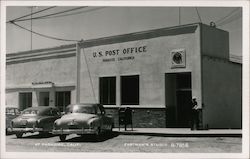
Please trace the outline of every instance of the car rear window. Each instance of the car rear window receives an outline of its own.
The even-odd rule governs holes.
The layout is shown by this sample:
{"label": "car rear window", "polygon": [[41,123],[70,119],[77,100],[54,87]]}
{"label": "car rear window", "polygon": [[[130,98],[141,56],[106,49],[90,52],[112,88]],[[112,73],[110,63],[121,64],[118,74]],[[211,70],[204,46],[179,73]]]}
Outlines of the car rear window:
{"label": "car rear window", "polygon": [[28,114],[26,115],[31,114],[32,116],[32,114],[36,115],[34,114],[39,114],[39,111],[37,110],[25,110],[25,112],[24,110],[22,114],[24,115]]}
{"label": "car rear window", "polygon": [[91,106],[85,106],[73,105],[75,106],[70,106],[66,108],[66,114],[73,113],[83,113],[92,114],[96,114],[96,110],[95,107]]}

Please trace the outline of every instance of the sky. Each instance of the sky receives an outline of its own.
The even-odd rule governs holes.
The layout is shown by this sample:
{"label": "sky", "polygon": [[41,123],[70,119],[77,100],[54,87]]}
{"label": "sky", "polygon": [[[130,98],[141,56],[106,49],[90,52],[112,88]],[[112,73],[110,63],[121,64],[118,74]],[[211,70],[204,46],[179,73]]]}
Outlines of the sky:
{"label": "sky", "polygon": [[[135,32],[168,27],[200,22],[209,25],[211,21],[215,22],[218,28],[229,32],[230,40],[230,55],[242,56],[242,9],[234,7],[164,7],[118,7],[88,6],[74,11],[56,15],[58,17],[47,17],[43,19],[36,19],[32,20],[32,30],[39,33],[63,39],[78,40],[83,39],[85,40],[118,35]],[[12,53],[31,50],[31,40],[32,38],[32,50],[57,46],[62,45],[76,43],[73,41],[59,41],[46,38],[33,34],[31,38],[31,33],[7,22],[6,27],[6,47],[7,53]],[[8,6],[6,10],[7,12],[6,17],[7,21],[15,19],[21,16],[26,15],[31,13],[31,7],[21,6]],[[40,13],[33,15],[33,17],[43,16],[46,15],[79,7],[80,6],[74,7],[58,7],[52,8]],[[30,16],[27,16],[28,20],[17,22],[16,23],[30,30],[31,28],[31,23]],[[48,6],[37,6],[32,9],[34,12],[50,7]]]}

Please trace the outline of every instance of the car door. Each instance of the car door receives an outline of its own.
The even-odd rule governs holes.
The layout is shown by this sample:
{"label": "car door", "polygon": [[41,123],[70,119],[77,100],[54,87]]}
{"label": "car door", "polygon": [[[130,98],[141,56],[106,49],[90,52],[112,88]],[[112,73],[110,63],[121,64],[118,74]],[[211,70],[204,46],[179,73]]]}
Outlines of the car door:
{"label": "car door", "polygon": [[60,113],[59,110],[51,108],[48,112],[47,110],[46,116],[47,115],[46,123],[45,126],[46,124],[45,129],[47,129],[49,131],[51,131],[53,128],[54,121],[60,117]]}

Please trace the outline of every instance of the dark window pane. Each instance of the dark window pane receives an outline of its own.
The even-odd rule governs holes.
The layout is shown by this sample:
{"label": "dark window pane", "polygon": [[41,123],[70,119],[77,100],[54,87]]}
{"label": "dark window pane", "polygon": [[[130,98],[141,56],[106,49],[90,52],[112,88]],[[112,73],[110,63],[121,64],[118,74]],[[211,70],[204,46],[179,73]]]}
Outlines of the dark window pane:
{"label": "dark window pane", "polygon": [[139,105],[139,75],[136,75],[132,76],[125,76],[121,77],[121,104],[124,105],[128,105],[132,104],[135,105]]}
{"label": "dark window pane", "polygon": [[30,92],[26,92],[24,93],[19,93],[19,102],[20,110],[23,110],[27,108],[32,106],[32,93]]}
{"label": "dark window pane", "polygon": [[114,77],[101,77],[100,80],[100,103],[104,105],[115,105],[116,103],[116,78]]}
{"label": "dark window pane", "polygon": [[59,109],[61,112],[65,111],[65,107],[69,105],[71,102],[71,93],[70,91],[67,91],[63,92],[56,92],[56,100],[55,104]]}

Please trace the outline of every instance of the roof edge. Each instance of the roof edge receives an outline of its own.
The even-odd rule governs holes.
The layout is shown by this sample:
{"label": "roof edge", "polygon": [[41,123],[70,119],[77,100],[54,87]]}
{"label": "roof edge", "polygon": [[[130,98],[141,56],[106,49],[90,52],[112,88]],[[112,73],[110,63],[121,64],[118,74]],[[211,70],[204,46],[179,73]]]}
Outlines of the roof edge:
{"label": "roof edge", "polygon": [[[128,36],[138,36],[139,35],[147,34],[147,33],[155,33],[155,32],[166,31],[166,30],[181,29],[181,28],[185,28],[185,27],[191,27],[191,26],[200,26],[202,23],[191,23],[191,24],[184,24],[184,25],[170,26],[170,27],[158,28],[158,29],[150,29],[150,30],[144,30],[144,31],[132,32],[133,33],[119,34],[119,35],[113,35],[114,36],[100,37],[101,38],[89,39],[82,42],[79,41],[80,44],[83,44],[84,46],[86,46],[85,44],[87,44],[87,46],[93,46],[93,44],[91,45],[91,43],[95,43],[99,41],[111,40],[110,39],[117,39],[122,37],[128,37]],[[50,51],[50,50],[60,50],[60,49],[64,49],[64,48],[72,48],[75,47],[76,43],[72,43],[72,44],[60,45],[60,46],[55,46],[55,47],[41,48],[41,49],[27,50],[27,51],[20,51],[20,52],[11,52],[11,53],[7,53],[6,56],[14,56],[19,54],[23,54],[24,53],[36,53],[36,52]],[[97,46],[97,45],[94,45],[94,46]]]}

